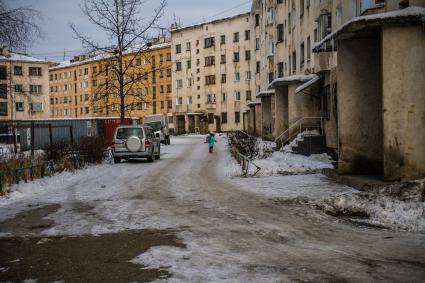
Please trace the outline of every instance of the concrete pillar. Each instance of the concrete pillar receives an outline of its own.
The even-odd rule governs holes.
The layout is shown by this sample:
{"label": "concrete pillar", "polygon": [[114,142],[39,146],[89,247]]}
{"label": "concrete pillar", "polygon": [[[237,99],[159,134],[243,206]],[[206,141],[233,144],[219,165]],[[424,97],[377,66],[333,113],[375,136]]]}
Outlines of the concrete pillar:
{"label": "concrete pillar", "polygon": [[384,177],[389,180],[406,179],[417,179],[425,177],[425,35],[421,25],[399,27],[393,26],[383,27],[382,35],[383,83],[384,155]]}
{"label": "concrete pillar", "polygon": [[261,105],[262,125],[262,138],[266,140],[271,140],[272,138],[273,128],[272,130],[273,124],[272,114],[271,101],[271,97],[269,96],[265,96],[261,98]]}
{"label": "concrete pillar", "polygon": [[185,131],[186,135],[188,133],[190,133],[189,128],[189,117],[186,113],[185,115]]}
{"label": "concrete pillar", "polygon": [[196,120],[194,120],[195,128],[199,128],[200,131],[200,117],[199,115],[195,115],[194,119]]}
{"label": "concrete pillar", "polygon": [[257,104],[256,106],[255,104],[255,134],[258,136],[262,136],[262,115],[261,111],[262,109],[261,104]]}
{"label": "concrete pillar", "polygon": [[339,173],[370,174],[382,174],[383,162],[382,88],[381,51],[381,44],[380,35],[374,37],[359,37],[338,41],[338,114],[339,120],[338,124],[339,136]]}
{"label": "concrete pillar", "polygon": [[256,129],[255,128],[256,123],[255,120],[256,120],[255,115],[255,107],[253,106],[251,106],[249,112],[249,126],[248,130],[250,134],[255,134]]}
{"label": "concrete pillar", "polygon": [[288,90],[287,86],[278,86],[275,90],[275,96],[274,94],[275,104],[275,113],[274,134],[274,138],[276,138],[280,135],[286,130],[288,129],[288,123],[289,119],[288,112]]}
{"label": "concrete pillar", "polygon": [[249,111],[245,111],[247,112],[243,112],[243,130],[246,132],[250,131],[248,130],[249,126]]}

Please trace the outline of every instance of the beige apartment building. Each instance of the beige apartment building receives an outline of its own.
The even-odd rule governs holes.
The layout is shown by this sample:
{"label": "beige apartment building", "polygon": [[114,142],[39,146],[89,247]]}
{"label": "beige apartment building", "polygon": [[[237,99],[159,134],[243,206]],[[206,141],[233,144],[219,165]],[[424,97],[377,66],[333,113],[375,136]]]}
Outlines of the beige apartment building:
{"label": "beige apartment building", "polygon": [[[120,98],[118,94],[117,79],[116,74],[111,71],[111,65],[117,64],[112,55],[106,52],[97,56],[92,57],[82,56],[76,56],[72,59],[61,63],[49,69],[51,113],[52,118],[108,117],[120,117]],[[137,118],[142,118],[147,115],[162,113],[171,113],[172,109],[171,61],[170,42],[157,42],[141,50],[136,49],[127,51],[124,55],[124,66],[127,70],[124,77],[125,81],[124,93],[128,93],[125,99],[125,109],[126,117]]]}
{"label": "beige apartment building", "polygon": [[177,134],[212,131],[230,131],[243,129],[243,119],[242,114],[246,109],[248,103],[254,99],[255,86],[253,75],[255,63],[251,49],[252,39],[250,24],[251,19],[249,13],[201,24],[172,30],[173,82],[173,110],[175,118],[175,129]]}
{"label": "beige apartment building", "polygon": [[2,47],[0,50],[0,121],[22,120],[33,119],[48,118],[50,114],[48,70],[49,62],[22,54],[9,51],[7,47]]}
{"label": "beige apartment building", "polygon": [[398,0],[325,0],[318,1],[298,0],[259,0],[253,2],[251,13],[256,65],[255,83],[256,101],[249,104],[249,110],[244,115],[245,129],[264,138],[281,142],[288,141],[298,133],[299,129],[316,126],[320,130],[327,148],[334,153],[338,161],[338,171],[343,174],[375,174],[389,180],[420,178],[425,176],[425,148],[421,143],[425,138],[424,128],[425,106],[424,102],[425,52],[423,24],[425,0],[402,1]]}

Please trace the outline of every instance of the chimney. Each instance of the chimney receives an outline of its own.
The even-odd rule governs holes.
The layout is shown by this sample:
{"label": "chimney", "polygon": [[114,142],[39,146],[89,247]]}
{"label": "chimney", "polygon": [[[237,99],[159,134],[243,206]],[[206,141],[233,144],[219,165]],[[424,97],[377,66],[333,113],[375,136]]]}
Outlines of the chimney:
{"label": "chimney", "polygon": [[0,48],[0,55],[7,57],[9,54],[9,50],[7,46],[3,46],[1,47]]}

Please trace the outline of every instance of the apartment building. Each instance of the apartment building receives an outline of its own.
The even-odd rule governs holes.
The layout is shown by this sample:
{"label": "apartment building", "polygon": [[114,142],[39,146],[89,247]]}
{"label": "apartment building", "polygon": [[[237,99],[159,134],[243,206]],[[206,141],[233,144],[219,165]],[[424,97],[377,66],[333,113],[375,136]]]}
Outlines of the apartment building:
{"label": "apartment building", "polygon": [[[93,57],[77,56],[49,69],[51,116],[55,118],[101,117],[120,116],[121,98],[118,94],[119,90],[117,82],[118,78],[115,71],[117,65],[117,61],[114,55],[114,49]],[[171,113],[172,109],[171,63],[170,42],[161,43],[156,42],[156,44],[150,45],[142,50],[136,47],[124,52],[124,90],[125,96],[124,103],[126,117],[137,117],[141,118],[147,115],[162,113]]]}
{"label": "apartment building", "polygon": [[48,68],[49,62],[22,54],[9,51],[7,47],[2,47],[0,50],[0,120],[6,121],[15,120],[36,119],[49,117],[49,95]]}
{"label": "apartment building", "polygon": [[249,104],[249,110],[244,115],[247,131],[280,142],[287,142],[303,128],[317,126],[327,147],[338,159],[338,171],[343,174],[375,174],[391,180],[425,177],[425,151],[420,141],[425,139],[425,132],[422,126],[425,115],[424,94],[424,32],[421,25],[424,14],[425,0],[402,1],[398,0],[323,0],[319,1],[297,0],[259,0],[253,2],[251,13],[253,35],[255,39],[256,72],[255,77],[256,101]]}
{"label": "apartment building", "polygon": [[252,44],[252,39],[250,27],[251,16],[248,13],[201,24],[172,30],[173,82],[173,110],[176,121],[176,132],[180,134],[185,133],[212,131],[229,131],[243,129],[242,113],[246,110],[246,105],[254,99],[255,84],[253,80],[254,61],[251,48]]}

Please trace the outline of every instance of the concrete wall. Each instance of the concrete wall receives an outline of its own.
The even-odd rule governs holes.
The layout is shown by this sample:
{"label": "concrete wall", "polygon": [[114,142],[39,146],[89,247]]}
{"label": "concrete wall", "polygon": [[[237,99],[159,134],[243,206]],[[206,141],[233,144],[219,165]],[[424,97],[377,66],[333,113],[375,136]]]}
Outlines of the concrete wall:
{"label": "concrete wall", "polygon": [[262,102],[261,106],[262,116],[262,138],[268,140],[272,140],[273,138],[273,123],[274,125],[272,114],[272,109],[271,96],[266,96],[261,98],[261,102]]}
{"label": "concrete wall", "polygon": [[274,133],[274,137],[276,138],[280,135],[287,129],[288,129],[289,122],[288,103],[288,87],[286,86],[278,86],[275,90],[275,96],[274,94],[275,104],[275,118]]}
{"label": "concrete wall", "polygon": [[387,179],[423,178],[425,174],[425,58],[425,34],[420,25],[408,27],[384,27],[382,32],[383,78],[384,137],[384,174]]}
{"label": "concrete wall", "polygon": [[299,84],[288,85],[288,94],[289,116],[289,123],[291,124],[302,118],[309,117],[321,117],[321,102],[320,97],[315,96],[306,94],[296,94],[295,90],[299,85]]}
{"label": "concrete wall", "polygon": [[248,132],[251,134],[255,134],[256,128],[256,118],[255,107],[251,106],[249,112],[249,117]]}
{"label": "concrete wall", "polygon": [[338,41],[338,114],[339,144],[340,148],[339,155],[339,173],[357,173],[382,174],[382,169],[383,158],[382,133],[383,129],[382,122],[382,106],[381,49],[381,41],[379,36],[372,38],[357,38]]}

